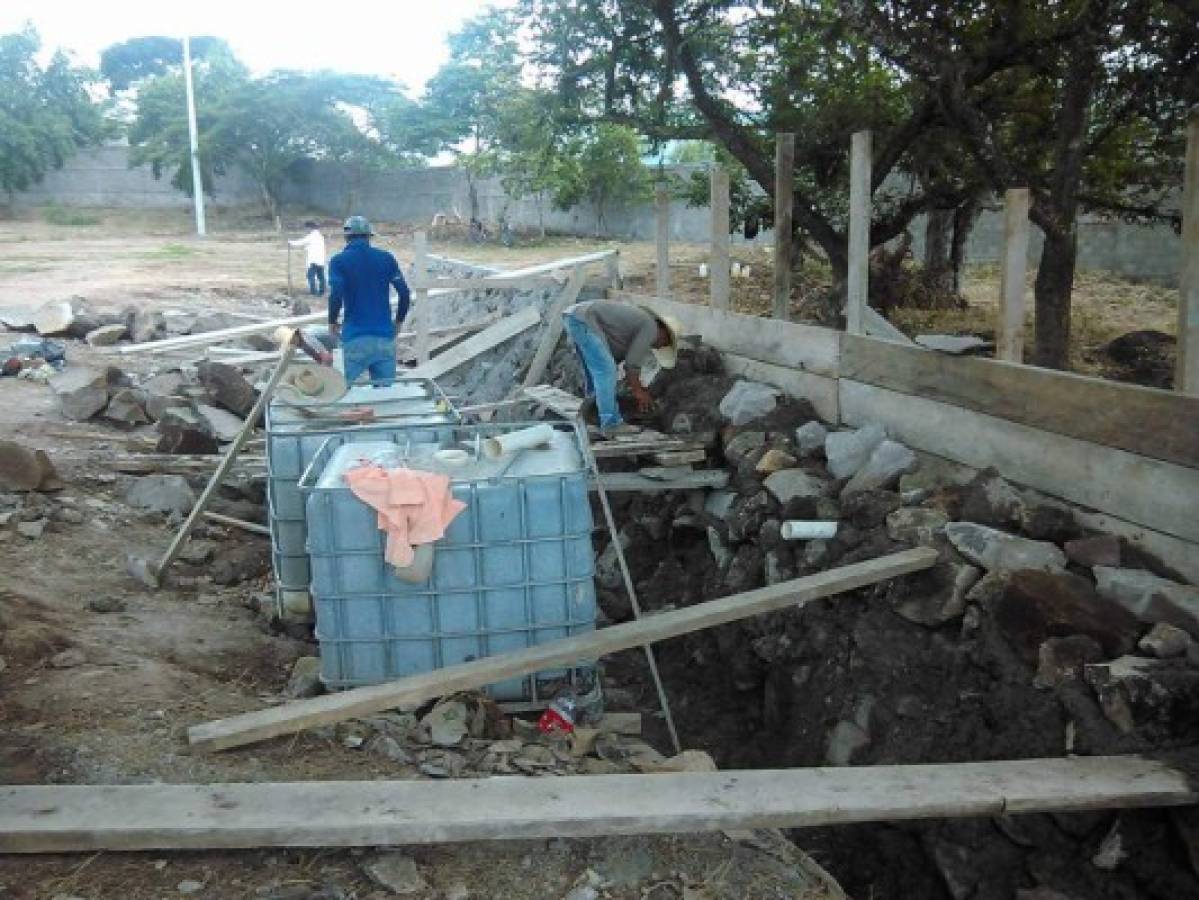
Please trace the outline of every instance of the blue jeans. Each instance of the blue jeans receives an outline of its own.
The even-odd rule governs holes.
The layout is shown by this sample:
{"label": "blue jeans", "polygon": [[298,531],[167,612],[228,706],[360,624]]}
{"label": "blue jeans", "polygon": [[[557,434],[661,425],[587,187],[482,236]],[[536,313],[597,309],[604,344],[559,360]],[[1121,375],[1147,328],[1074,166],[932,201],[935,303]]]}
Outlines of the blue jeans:
{"label": "blue jeans", "polygon": [[608,428],[624,423],[616,398],[617,376],[617,365],[603,337],[596,333],[587,323],[568,313],[563,315],[564,326],[581,360],[584,372],[587,397],[595,397],[601,428]]}
{"label": "blue jeans", "polygon": [[306,276],[309,287],[310,293],[315,296],[323,296],[326,289],[326,278],[324,265],[310,264],[307,270]]}
{"label": "blue jeans", "polygon": [[347,383],[352,385],[364,372],[369,371],[371,383],[377,387],[389,386],[393,384],[396,376],[396,348],[394,338],[364,335],[342,343],[344,373]]}

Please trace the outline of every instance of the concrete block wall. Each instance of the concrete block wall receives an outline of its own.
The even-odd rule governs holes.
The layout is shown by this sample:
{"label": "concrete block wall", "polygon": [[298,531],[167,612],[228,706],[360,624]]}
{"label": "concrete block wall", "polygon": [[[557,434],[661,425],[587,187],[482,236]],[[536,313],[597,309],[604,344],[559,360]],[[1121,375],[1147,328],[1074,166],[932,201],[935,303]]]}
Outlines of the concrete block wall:
{"label": "concrete block wall", "polygon": [[[13,205],[22,208],[56,205],[78,207],[147,209],[170,208],[185,208],[191,205],[191,199],[172,186],[168,172],[157,180],[148,167],[129,168],[129,148],[120,144],[83,150],[68,161],[62,169],[49,172],[43,181],[13,197]],[[215,202],[222,206],[241,206],[257,202],[258,194],[253,184],[238,172],[217,179]]]}

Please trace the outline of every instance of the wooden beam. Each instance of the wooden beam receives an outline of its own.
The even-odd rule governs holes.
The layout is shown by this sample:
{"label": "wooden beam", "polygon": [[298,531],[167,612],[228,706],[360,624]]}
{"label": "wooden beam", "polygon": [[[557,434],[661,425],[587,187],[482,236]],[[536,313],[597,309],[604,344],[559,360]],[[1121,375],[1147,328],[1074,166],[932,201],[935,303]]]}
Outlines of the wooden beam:
{"label": "wooden beam", "polygon": [[826,826],[870,822],[1191,805],[1199,798],[1185,773],[1163,762],[1129,755],[944,764],[525,778],[516,776],[434,781],[329,781],[258,783],[15,786],[0,788],[0,853],[27,853],[405,845],[476,841]]}
{"label": "wooden beam", "polygon": [[644,305],[658,312],[671,314],[680,321],[686,333],[701,336],[705,344],[723,352],[729,352],[770,364],[834,378],[838,375],[841,333],[832,329],[796,323],[775,321],[765,322],[761,317],[620,291],[612,297]]}
{"label": "wooden beam", "polygon": [[436,379],[507,340],[535,325],[540,321],[540,312],[532,306],[527,306],[519,312],[500,320],[454,347],[412,370],[409,377]]}
{"label": "wooden beam", "polygon": [[776,137],[774,220],[774,318],[790,320],[792,239],[793,222],[795,133],[778,133]]}
{"label": "wooden beam", "polygon": [[656,258],[656,295],[665,298],[670,297],[670,265],[669,256],[670,234],[670,191],[664,186],[658,186],[655,191]]}
{"label": "wooden beam", "polygon": [[[610,492],[656,492],[681,490],[722,489],[728,486],[729,474],[726,470],[697,470],[667,478],[654,477],[638,472],[602,473],[603,487]],[[596,486],[592,483],[591,490],[597,490]]]}
{"label": "wooden beam", "polygon": [[1199,470],[1199,397],[1007,362],[969,357],[958,357],[847,335],[842,344],[841,377],[907,394],[948,403],[1073,438],[1123,450]]}
{"label": "wooden beam", "polygon": [[189,744],[200,750],[221,750],[399,706],[419,703],[461,690],[478,688],[520,675],[570,665],[756,615],[800,605],[874,583],[929,568],[936,562],[937,551],[921,547],[760,589],[667,612],[582,635],[538,645],[524,650],[448,667],[392,682],[295,702],[192,727],[188,732]]}
{"label": "wooden beam", "polygon": [[271,537],[271,531],[269,527],[209,511],[205,511],[203,516],[207,519],[216,523],[243,530],[268,537]]}
{"label": "wooden beam", "polygon": [[625,439],[602,441],[592,444],[592,451],[598,460],[663,452],[703,449],[703,445],[679,438],[660,436],[656,437],[651,434],[642,436],[632,435]]}
{"label": "wooden beam", "polygon": [[430,320],[432,311],[428,303],[428,290],[424,285],[427,278],[428,266],[427,254],[428,250],[427,236],[424,231],[416,231],[413,237],[414,252],[413,275],[416,286],[412,292],[412,297],[416,322],[415,329],[416,334],[414,350],[418,366],[429,362],[430,352]]}
{"label": "wooden beam", "polygon": [[1183,211],[1182,256],[1180,271],[1180,290],[1178,320],[1178,345],[1175,381],[1175,390],[1192,395],[1199,395],[1199,105],[1192,108],[1187,127]]}
{"label": "wooden beam", "polygon": [[872,214],[871,194],[872,136],[870,130],[853,133],[851,141],[847,292],[847,331],[852,334],[864,334],[863,311],[868,305],[870,231]]}
{"label": "wooden beam", "polygon": [[568,283],[546,314],[545,332],[522,383],[521,388],[529,388],[539,383],[557,345],[563,331],[562,315],[565,309],[576,302],[583,287],[586,276],[585,266],[578,266],[573,271]]}
{"label": "wooden beam", "polygon": [[726,311],[730,305],[730,290],[729,173],[720,166],[712,170],[710,179],[711,243],[709,257],[710,306]]}
{"label": "wooden beam", "polygon": [[545,409],[549,410],[567,421],[572,421],[577,418],[583,402],[582,398],[578,397],[560,389],[547,385],[536,385],[522,388],[519,396]]}
{"label": "wooden beam", "polygon": [[893,438],[915,448],[978,468],[993,466],[1007,478],[1050,495],[1192,542],[1199,542],[1199,520],[1194,511],[1199,471],[1064,436],[946,403],[893,391],[844,378],[839,380],[841,415],[845,423],[859,427],[870,422],[882,423]]}
{"label": "wooden beam", "polygon": [[999,316],[997,358],[1016,363],[1023,363],[1025,312],[1025,281],[1028,255],[1030,191],[1026,188],[1014,188],[1006,191],[1005,196],[1001,258]]}

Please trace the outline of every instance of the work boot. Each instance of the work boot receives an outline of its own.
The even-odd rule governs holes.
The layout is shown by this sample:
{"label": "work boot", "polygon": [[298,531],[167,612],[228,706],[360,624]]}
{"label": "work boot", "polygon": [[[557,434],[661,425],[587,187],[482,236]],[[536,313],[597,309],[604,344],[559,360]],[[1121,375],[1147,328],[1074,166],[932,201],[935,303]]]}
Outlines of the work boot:
{"label": "work boot", "polygon": [[636,435],[641,433],[644,430],[639,426],[623,422],[619,424],[600,428],[600,434],[603,439],[611,439]]}

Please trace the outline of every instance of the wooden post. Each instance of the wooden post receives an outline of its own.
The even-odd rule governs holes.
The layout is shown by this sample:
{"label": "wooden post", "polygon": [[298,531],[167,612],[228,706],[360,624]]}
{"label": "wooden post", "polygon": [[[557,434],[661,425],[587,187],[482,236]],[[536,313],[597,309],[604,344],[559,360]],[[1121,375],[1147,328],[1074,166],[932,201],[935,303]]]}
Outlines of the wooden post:
{"label": "wooden post", "polygon": [[1029,222],[1030,194],[1028,188],[1014,188],[1006,191],[1004,213],[1001,264],[998,340],[996,354],[997,359],[1018,363],[1023,363],[1025,305],[1025,283],[1029,237]]}
{"label": "wooden post", "polygon": [[414,347],[418,366],[429,362],[430,350],[430,337],[429,333],[430,311],[428,307],[428,290],[426,286],[428,279],[428,253],[427,234],[423,231],[416,231],[413,238],[414,252],[413,277],[418,287],[413,290],[414,315],[416,322],[416,338]]}
{"label": "wooden post", "polygon": [[847,311],[847,332],[857,334],[864,334],[863,316],[868,303],[869,262],[871,213],[871,186],[872,136],[870,130],[853,133],[851,148],[849,227],[848,236]]}
{"label": "wooden post", "polygon": [[1199,395],[1199,106],[1192,108],[1188,123],[1183,210],[1182,257],[1180,271],[1180,287],[1177,356],[1175,387],[1180,392]]}
{"label": "wooden post", "polygon": [[610,288],[617,291],[623,287],[623,280],[621,275],[620,266],[619,250],[613,250],[604,260],[606,277]]}
{"label": "wooden post", "polygon": [[670,235],[670,194],[666,187],[660,185],[655,193],[657,262],[656,267],[656,296],[669,299],[670,293],[669,247]]}
{"label": "wooden post", "polygon": [[727,171],[718,167],[711,171],[711,193],[710,204],[712,220],[711,245],[709,257],[710,298],[713,308],[728,310],[730,303],[729,197],[729,177]]}
{"label": "wooden post", "polygon": [[779,133],[776,137],[776,162],[774,240],[774,317],[785,320],[790,319],[792,236],[792,213],[793,199],[795,139],[795,133]]}

